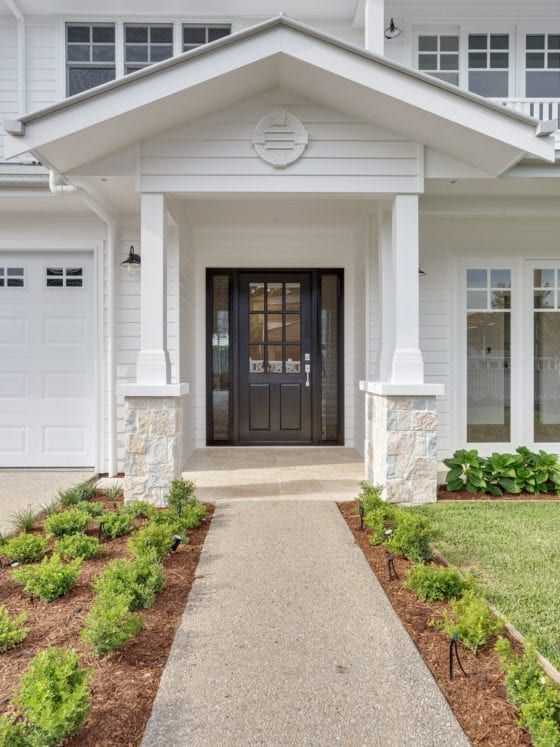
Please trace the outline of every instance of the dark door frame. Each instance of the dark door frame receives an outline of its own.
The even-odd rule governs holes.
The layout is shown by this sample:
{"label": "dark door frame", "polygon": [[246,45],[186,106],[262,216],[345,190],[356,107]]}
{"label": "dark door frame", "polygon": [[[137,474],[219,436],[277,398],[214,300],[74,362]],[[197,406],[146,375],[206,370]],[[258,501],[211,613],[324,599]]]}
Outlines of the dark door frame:
{"label": "dark door frame", "polygon": [[[265,273],[307,272],[311,274],[312,366],[314,386],[312,392],[312,437],[310,445],[339,446],[344,444],[344,269],[340,268],[206,268],[206,442],[208,446],[230,446],[239,444],[239,317],[239,273]],[[322,423],[321,418],[321,352],[320,348],[321,330],[320,310],[321,306],[321,279],[322,275],[335,275],[338,279],[338,389],[337,393],[338,421],[337,439],[325,441],[321,440]],[[227,276],[229,280],[229,336],[230,344],[229,367],[229,430],[230,438],[226,440],[216,440],[212,438],[213,426],[213,371],[212,326],[213,280],[214,276]],[[257,446],[260,444],[243,442],[243,445]]]}

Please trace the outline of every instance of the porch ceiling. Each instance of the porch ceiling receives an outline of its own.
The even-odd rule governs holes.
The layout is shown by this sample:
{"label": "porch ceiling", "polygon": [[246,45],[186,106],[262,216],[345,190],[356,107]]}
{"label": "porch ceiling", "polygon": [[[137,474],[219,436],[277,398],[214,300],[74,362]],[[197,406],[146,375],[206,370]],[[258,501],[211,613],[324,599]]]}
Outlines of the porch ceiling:
{"label": "porch ceiling", "polygon": [[[528,154],[552,162],[554,158],[553,139],[536,137],[537,122],[417,72],[341,42],[284,16],[277,18],[80,95],[22,118],[7,137],[6,154],[9,158],[28,151],[62,174],[161,132],[277,86],[291,88],[333,108],[353,114],[408,139],[423,144],[497,176]],[[24,134],[14,135],[20,125]]]}

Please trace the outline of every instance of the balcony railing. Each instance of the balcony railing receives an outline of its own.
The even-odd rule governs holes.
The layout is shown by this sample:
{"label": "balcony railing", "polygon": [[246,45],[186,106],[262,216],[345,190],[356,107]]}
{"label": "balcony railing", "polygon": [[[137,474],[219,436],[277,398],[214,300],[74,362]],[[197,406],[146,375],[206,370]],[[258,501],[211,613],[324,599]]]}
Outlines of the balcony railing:
{"label": "balcony railing", "polygon": [[492,98],[495,103],[501,104],[516,111],[527,114],[541,121],[556,120],[560,120],[560,98],[547,99],[541,98],[508,98],[504,99]]}

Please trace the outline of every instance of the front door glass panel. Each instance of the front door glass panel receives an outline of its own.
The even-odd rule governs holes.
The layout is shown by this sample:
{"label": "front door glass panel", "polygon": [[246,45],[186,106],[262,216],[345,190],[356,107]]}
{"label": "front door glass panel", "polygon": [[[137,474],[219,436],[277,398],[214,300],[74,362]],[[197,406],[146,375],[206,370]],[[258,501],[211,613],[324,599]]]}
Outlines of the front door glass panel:
{"label": "front door glass panel", "polygon": [[544,268],[533,271],[533,308],[534,358],[534,442],[560,442],[560,273],[558,269]]}
{"label": "front door glass panel", "polygon": [[264,343],[260,345],[249,344],[249,373],[301,373],[301,287],[301,282],[270,282],[249,282],[249,313],[248,318],[250,343]]}

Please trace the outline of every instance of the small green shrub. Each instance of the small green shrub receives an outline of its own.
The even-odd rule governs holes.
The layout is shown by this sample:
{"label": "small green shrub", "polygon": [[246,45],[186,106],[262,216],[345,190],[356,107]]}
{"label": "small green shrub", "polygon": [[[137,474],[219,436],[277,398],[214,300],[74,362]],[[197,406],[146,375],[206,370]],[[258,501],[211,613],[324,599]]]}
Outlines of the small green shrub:
{"label": "small green shrub", "polygon": [[442,618],[431,622],[435,627],[443,630],[449,637],[456,633],[460,641],[475,654],[488,643],[491,638],[501,632],[504,626],[503,620],[493,614],[483,599],[477,595],[474,590],[468,590],[461,598],[450,602],[450,611],[444,610]]}
{"label": "small green shrub", "polygon": [[0,715],[0,747],[40,747],[40,742],[30,734],[24,723],[12,720],[3,715]]}
{"label": "small green shrub", "polygon": [[55,544],[54,551],[63,558],[71,560],[78,558],[85,560],[96,556],[100,550],[100,543],[97,538],[81,533],[62,536]]}
{"label": "small green shrub", "polygon": [[170,550],[173,544],[173,539],[174,531],[169,525],[164,523],[160,524],[150,523],[147,526],[141,529],[132,536],[128,543],[128,547],[131,553],[136,556],[140,556],[147,551],[153,551],[158,559],[163,558]]}
{"label": "small green shrub", "polygon": [[123,512],[129,514],[135,519],[139,518],[152,519],[156,513],[155,508],[151,503],[145,500],[134,500],[124,504]]}
{"label": "small green shrub", "polygon": [[106,536],[112,539],[127,533],[134,527],[134,518],[129,514],[122,512],[107,512],[100,517],[100,523],[102,531]]}
{"label": "small green shrub", "polygon": [[47,534],[59,537],[70,534],[83,532],[90,520],[88,515],[77,508],[72,508],[61,512],[53,514],[45,520],[44,527]]}
{"label": "small green shrub", "polygon": [[170,509],[174,510],[177,514],[181,514],[186,506],[191,502],[195,500],[195,486],[193,482],[179,478],[172,481],[170,487],[167,497],[167,503]]}
{"label": "small green shrub", "polygon": [[35,656],[20,681],[18,692],[13,700],[28,725],[40,736],[43,745],[58,745],[82,726],[89,711],[89,696],[88,683],[91,671],[80,668],[78,656],[75,651],[51,647]]}
{"label": "small green shrub", "polygon": [[58,555],[54,554],[49,558],[44,558],[40,564],[29,566],[24,566],[13,571],[12,576],[15,581],[23,586],[25,592],[44,601],[50,602],[68,593],[75,583],[78,577],[82,563],[81,559],[77,559],[68,563],[63,563]]}
{"label": "small green shrub", "polygon": [[527,730],[535,747],[560,747],[560,688],[549,679],[538,664],[534,645],[526,646],[521,656],[515,656],[510,643],[506,638],[499,638],[495,647],[499,657],[500,663],[506,674],[505,681],[508,700],[516,707],[520,715],[519,725]]}
{"label": "small green shrub", "polygon": [[369,508],[364,517],[364,523],[370,530],[369,540],[372,545],[376,546],[382,544],[387,538],[385,531],[387,529],[392,529],[398,514],[401,509],[394,505],[380,500],[379,505]]}
{"label": "small green shrub", "polygon": [[82,501],[75,505],[77,509],[85,513],[91,517],[98,517],[102,515],[105,511],[105,505],[100,501]]}
{"label": "small green shrub", "polygon": [[46,539],[40,536],[25,533],[13,537],[9,539],[2,548],[1,554],[6,556],[11,562],[25,563],[33,563],[41,560],[45,553],[46,549]]}
{"label": "small green shrub", "polygon": [[463,577],[456,568],[433,566],[422,564],[415,564],[409,573],[406,580],[405,587],[415,592],[421,600],[431,602],[461,598],[466,591],[472,587],[472,581]]}
{"label": "small green shrub", "polygon": [[27,619],[27,614],[24,612],[13,618],[11,618],[6,608],[0,604],[0,653],[4,653],[11,649],[26,638],[30,629],[23,626]]}
{"label": "small green shrub", "polygon": [[184,507],[180,515],[169,509],[163,509],[155,512],[150,522],[157,525],[165,525],[169,527],[174,534],[183,535],[186,531],[198,528],[206,515],[206,508],[203,504],[195,500]]}
{"label": "small green shrub", "polygon": [[14,527],[17,531],[26,532],[31,532],[35,526],[36,516],[30,505],[29,507],[13,514],[11,520]]}
{"label": "small green shrub", "polygon": [[157,593],[162,589],[164,581],[163,568],[154,551],[147,551],[131,561],[115,560],[108,564],[94,581],[93,586],[100,600],[107,599],[117,596],[125,596],[129,598],[131,610],[149,607],[153,605]]}
{"label": "small green shrub", "polygon": [[141,630],[144,624],[143,618],[139,615],[130,611],[131,597],[116,594],[111,596],[105,594],[98,601],[94,603],[86,617],[81,635],[84,640],[93,650],[96,655],[103,655],[121,647]]}
{"label": "small green shrub", "polygon": [[357,499],[358,505],[363,506],[364,512],[364,516],[369,511],[376,508],[380,505],[385,503],[381,497],[383,486],[379,485],[371,485],[364,480],[361,484],[361,492]]}
{"label": "small green shrub", "polygon": [[393,517],[393,532],[385,543],[388,550],[397,555],[401,555],[411,561],[419,563],[428,560],[431,556],[430,543],[437,537],[437,531],[428,518],[412,510],[399,508]]}

